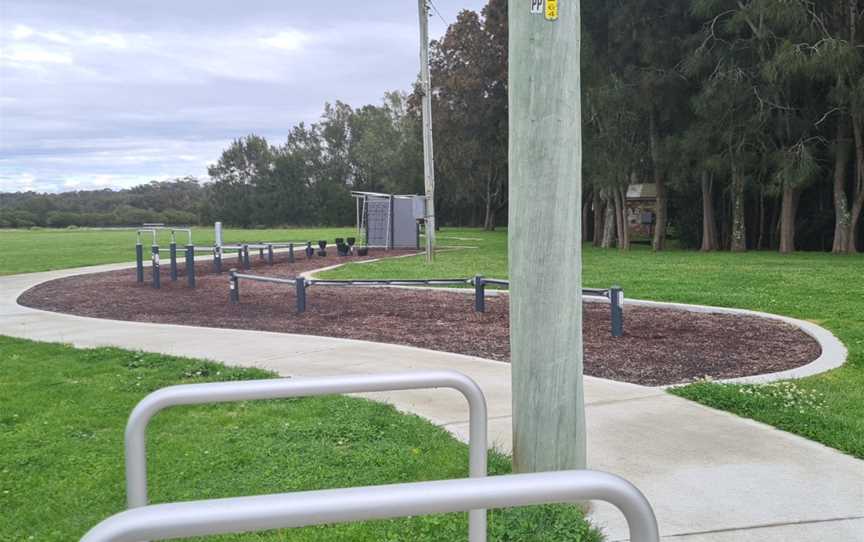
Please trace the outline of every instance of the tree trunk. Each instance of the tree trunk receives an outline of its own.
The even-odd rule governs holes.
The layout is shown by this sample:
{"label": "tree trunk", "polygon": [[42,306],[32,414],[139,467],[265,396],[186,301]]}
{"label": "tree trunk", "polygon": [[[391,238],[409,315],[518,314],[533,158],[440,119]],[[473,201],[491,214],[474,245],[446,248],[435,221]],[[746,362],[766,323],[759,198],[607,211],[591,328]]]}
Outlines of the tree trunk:
{"label": "tree trunk", "polygon": [[604,249],[611,248],[616,237],[617,228],[616,225],[616,214],[614,201],[612,201],[613,197],[607,195],[605,205],[605,213],[603,235],[601,245]]}
{"label": "tree trunk", "polygon": [[743,252],[747,250],[746,222],[745,221],[745,203],[744,182],[737,170],[733,170],[732,191],[732,227],[730,249],[733,252]]}
{"label": "tree trunk", "polygon": [[759,231],[755,247],[756,250],[761,250],[764,246],[766,226],[766,211],[764,187],[760,187],[759,196]]}
{"label": "tree trunk", "polygon": [[793,253],[795,249],[796,222],[798,205],[800,199],[801,189],[798,187],[792,187],[784,184],[782,196],[782,202],[780,224],[780,245],[779,249],[780,253],[786,254]]}
{"label": "tree trunk", "polygon": [[495,212],[490,198],[486,203],[484,226],[484,231],[495,231]]}
{"label": "tree trunk", "polygon": [[714,193],[713,180],[707,171],[702,173],[701,181],[703,210],[703,233],[701,251],[708,252],[717,250],[718,246],[716,222],[714,210]]}
{"label": "tree trunk", "polygon": [[487,177],[486,184],[485,211],[484,216],[484,231],[494,231],[495,227],[495,207],[493,204],[493,200],[494,196],[492,192],[492,188],[493,179]]}
{"label": "tree trunk", "polygon": [[851,226],[851,213],[846,191],[848,171],[848,165],[851,155],[851,142],[849,138],[849,125],[846,118],[841,118],[839,122],[835,144],[835,156],[833,190],[833,195],[835,215],[835,227],[832,250],[833,253],[848,253],[852,237]]}
{"label": "tree trunk", "polygon": [[630,247],[629,236],[629,225],[627,220],[626,197],[627,187],[622,188],[615,188],[615,209],[617,218],[616,223],[618,231],[618,248],[622,251],[628,251]]}
{"label": "tree trunk", "polygon": [[595,190],[593,196],[593,246],[600,247],[603,242],[605,211],[605,205],[600,190]]}
{"label": "tree trunk", "polygon": [[589,219],[591,210],[592,197],[587,197],[583,198],[582,215],[582,242],[585,243],[592,239],[590,228],[591,222]]}
{"label": "tree trunk", "polygon": [[860,116],[853,116],[853,128],[855,144],[856,158],[855,187],[853,195],[853,202],[851,214],[849,247],[848,251],[851,253],[858,253],[858,226],[864,206],[864,115]]}
{"label": "tree trunk", "polygon": [[658,136],[656,122],[656,115],[652,105],[649,117],[649,123],[650,143],[653,175],[656,191],[656,221],[652,246],[654,251],[660,251],[665,250],[666,244],[668,200],[667,194],[666,183],[660,167]]}

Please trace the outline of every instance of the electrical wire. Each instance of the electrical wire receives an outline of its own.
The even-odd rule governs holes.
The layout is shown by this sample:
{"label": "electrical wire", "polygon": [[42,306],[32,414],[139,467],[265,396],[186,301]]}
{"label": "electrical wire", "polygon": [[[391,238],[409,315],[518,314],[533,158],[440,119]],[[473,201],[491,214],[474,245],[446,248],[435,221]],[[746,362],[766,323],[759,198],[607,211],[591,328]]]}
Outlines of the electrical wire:
{"label": "electrical wire", "polygon": [[444,26],[450,26],[450,24],[442,15],[433,1],[434,0],[428,0],[428,3],[441,21],[446,25]]}

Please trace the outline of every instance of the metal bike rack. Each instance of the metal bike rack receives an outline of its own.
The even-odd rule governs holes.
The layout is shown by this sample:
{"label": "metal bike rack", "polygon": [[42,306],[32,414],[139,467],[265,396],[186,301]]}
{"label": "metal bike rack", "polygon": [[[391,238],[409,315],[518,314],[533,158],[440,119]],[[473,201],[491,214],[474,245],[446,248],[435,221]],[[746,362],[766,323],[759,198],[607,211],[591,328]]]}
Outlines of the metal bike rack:
{"label": "metal bike rack", "polygon": [[[134,408],[127,423],[125,434],[125,459],[128,508],[136,508],[148,505],[146,453],[146,428],[153,416],[160,411],[173,406],[329,395],[351,393],[363,393],[435,388],[450,388],[460,392],[467,399],[469,406],[469,475],[473,478],[484,478],[487,473],[487,419],[485,398],[479,386],[469,377],[454,371],[429,371],[405,373],[372,375],[350,375],[331,377],[207,383],[168,387],[149,394]],[[484,542],[486,538],[486,512],[481,508],[469,512],[469,533],[471,542]],[[133,539],[141,540],[163,536],[146,534]]]}
{"label": "metal bike rack", "polygon": [[640,491],[626,480],[610,474],[592,471],[564,471],[533,474],[525,474],[305,492],[155,505],[119,513],[98,524],[82,538],[80,542],[134,542],[144,539],[158,539],[236,533],[422,515],[458,512],[480,508],[499,508],[594,500],[606,501],[620,509],[627,520],[631,542],[659,542],[659,530],[651,505]]}

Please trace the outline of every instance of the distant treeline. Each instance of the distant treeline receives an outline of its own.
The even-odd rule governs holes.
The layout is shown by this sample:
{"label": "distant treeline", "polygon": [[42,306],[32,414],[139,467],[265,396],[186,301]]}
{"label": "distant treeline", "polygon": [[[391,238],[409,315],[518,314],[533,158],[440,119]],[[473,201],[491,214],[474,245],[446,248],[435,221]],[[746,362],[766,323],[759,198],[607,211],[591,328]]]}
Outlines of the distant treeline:
{"label": "distant treeline", "polygon": [[59,228],[88,226],[93,227],[133,226],[148,222],[160,222],[174,224],[197,224],[207,218],[205,188],[193,177],[167,182],[155,182],[120,191],[109,190],[80,191],[57,194],[41,194],[33,192],[13,193],[0,193],[0,228],[54,227]]}
{"label": "distant treeline", "polygon": [[[631,183],[656,185],[654,249],[663,250],[668,237],[691,249],[744,251],[749,249],[857,251],[864,247],[864,0],[620,0],[583,0],[582,37],[583,190],[583,239],[605,247],[629,248],[627,192]],[[319,122],[292,127],[282,144],[253,135],[236,139],[209,170],[212,183],[157,183],[120,192],[93,192],[47,196],[31,194],[0,196],[0,226],[126,225],[152,220],[167,222],[222,221],[236,226],[275,225],[345,225],[355,220],[350,190],[423,194],[423,168],[419,89],[387,94],[382,104],[353,108],[341,102],[326,106]],[[490,0],[481,13],[465,10],[430,49],[438,224],[492,228],[508,220],[508,51],[507,0]]]}

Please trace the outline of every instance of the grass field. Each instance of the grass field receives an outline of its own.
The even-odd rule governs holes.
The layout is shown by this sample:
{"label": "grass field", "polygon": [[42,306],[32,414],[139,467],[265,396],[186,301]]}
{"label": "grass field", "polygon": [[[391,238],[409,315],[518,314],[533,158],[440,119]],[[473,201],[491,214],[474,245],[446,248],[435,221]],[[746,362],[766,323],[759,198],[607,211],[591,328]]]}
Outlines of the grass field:
{"label": "grass field", "polygon": [[[132,229],[66,229],[0,230],[0,275],[53,270],[92,265],[135,261],[136,230]],[[351,228],[318,229],[224,230],[223,235],[225,243],[254,242],[264,241],[275,242],[302,242],[326,239],[332,244],[335,238],[355,235],[356,231]],[[198,246],[212,246],[214,239],[213,228],[194,228],[193,241]],[[166,247],[170,241],[169,232],[160,232],[159,243]],[[187,235],[177,232],[177,245],[186,245]],[[145,254],[152,240],[152,236],[144,236]]]}
{"label": "grass field", "polygon": [[[124,510],[123,437],[125,422],[133,406],[150,391],[173,384],[272,377],[266,372],[249,369],[229,369],[219,364],[111,349],[77,350],[67,346],[0,338],[0,541],[74,541],[105,517]],[[152,503],[462,477],[467,475],[467,448],[440,429],[418,417],[401,414],[383,404],[342,396],[173,408],[157,415],[148,430],[150,492]],[[214,538],[207,540],[313,541],[466,541],[467,523],[465,513]],[[490,512],[490,539],[502,542],[566,540],[596,542],[601,538],[587,526],[579,509],[562,505]],[[490,452],[490,473],[501,474],[510,471],[508,458]]]}
{"label": "grass field", "polygon": [[[799,381],[781,394],[775,388],[729,386],[701,383],[674,390],[676,394],[783,428],[860,457],[864,457],[864,297],[861,284],[864,277],[864,255],[844,256],[816,253],[786,255],[764,252],[741,254],[719,253],[705,254],[675,250],[657,254],[638,246],[628,253],[584,247],[584,285],[603,288],[614,283],[622,284],[628,297],[752,309],[814,321],[835,333],[850,350],[849,363],[839,370]],[[0,231],[0,274],[5,274],[131,260],[134,232],[75,230]],[[354,264],[327,274],[331,278],[376,278],[467,277],[479,273],[489,277],[507,277],[506,231],[486,232],[477,230],[445,229],[440,234],[440,245],[470,247],[461,250],[443,249],[430,268],[420,256],[366,264]],[[351,230],[306,230],[228,231],[225,238],[230,241],[267,239],[296,240],[349,236]],[[208,244],[212,241],[203,233],[196,235],[196,243]]]}
{"label": "grass field", "polygon": [[[840,256],[818,253],[800,253],[791,255],[763,252],[741,254],[670,251],[656,254],[644,247],[635,247],[628,254],[585,246],[583,250],[583,274],[585,287],[605,287],[620,283],[628,297],[653,300],[743,308],[779,314],[812,321],[834,332],[849,349],[849,362],[841,369],[800,381],[781,390],[775,387],[729,386],[703,383],[677,389],[674,393],[711,406],[753,418],[823,443],[864,459],[864,255]],[[324,274],[329,278],[374,278],[469,277],[479,273],[488,277],[507,278],[506,231],[490,233],[468,230],[445,230],[441,244],[472,244],[481,248],[441,253],[430,268],[421,257],[352,265]]]}

